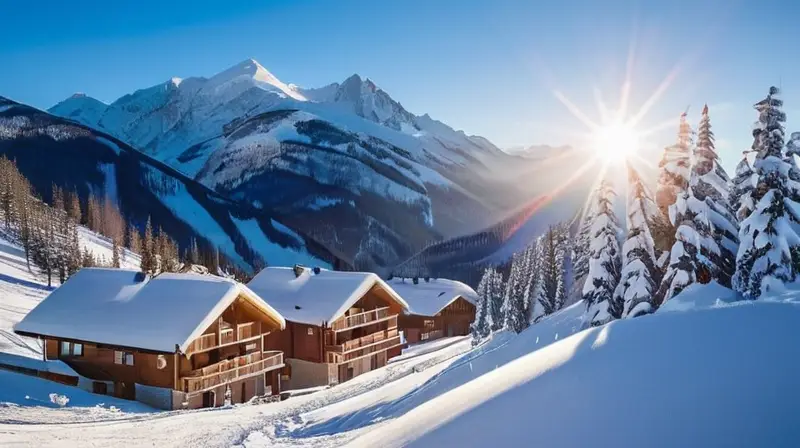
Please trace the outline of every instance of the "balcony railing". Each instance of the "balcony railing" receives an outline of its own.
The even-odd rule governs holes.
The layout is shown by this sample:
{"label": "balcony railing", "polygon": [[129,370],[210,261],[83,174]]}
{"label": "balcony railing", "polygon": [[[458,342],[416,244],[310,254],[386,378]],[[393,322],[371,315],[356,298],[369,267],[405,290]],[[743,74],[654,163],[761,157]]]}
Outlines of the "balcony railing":
{"label": "balcony railing", "polygon": [[197,392],[221,385],[242,377],[275,369],[283,366],[283,352],[277,351],[258,352],[223,361],[191,372],[187,376],[182,378],[185,392]]}
{"label": "balcony railing", "polygon": [[260,322],[250,322],[237,325],[237,334],[238,340],[242,340],[252,338],[260,333]]}
{"label": "balcony railing", "polygon": [[211,350],[218,347],[256,338],[261,335],[261,322],[249,322],[236,325],[236,328],[230,326],[224,327],[220,325],[218,334],[214,333],[204,334],[191,343],[186,352],[188,354]]}
{"label": "balcony railing", "polygon": [[384,307],[340,318],[330,324],[330,328],[335,331],[341,331],[362,326],[381,321],[393,318],[395,322],[394,326],[396,327],[396,315],[390,315],[390,311],[389,307]]}
{"label": "balcony railing", "polygon": [[328,362],[336,364],[347,362],[365,357],[371,354],[387,350],[401,345],[401,339],[399,335],[395,335],[371,344],[362,346],[346,351],[339,352],[335,351],[327,351]]}
{"label": "balcony railing", "polygon": [[394,329],[377,332],[357,339],[350,340],[338,345],[332,345],[326,346],[326,350],[341,353],[345,353],[362,348],[393,337],[398,336],[398,332],[396,328],[392,328]]}

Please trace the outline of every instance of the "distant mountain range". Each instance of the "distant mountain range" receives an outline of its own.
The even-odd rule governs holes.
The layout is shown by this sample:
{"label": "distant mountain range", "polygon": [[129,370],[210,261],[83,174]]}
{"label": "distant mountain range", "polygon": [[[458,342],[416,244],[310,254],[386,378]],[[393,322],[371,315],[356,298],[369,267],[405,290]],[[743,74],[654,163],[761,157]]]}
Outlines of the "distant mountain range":
{"label": "distant mountain range", "polygon": [[124,215],[142,230],[148,218],[152,219],[154,227],[163,229],[186,248],[194,238],[208,248],[217,248],[233,262],[246,266],[258,257],[277,263],[301,263],[347,267],[323,246],[285,225],[281,216],[222,196],[172,168],[136,150],[113,136],[0,97],[0,154],[16,161],[18,168],[31,182],[37,192],[49,201],[53,184],[69,191],[76,191],[84,201],[91,194],[100,197],[108,197],[119,205]]}
{"label": "distant mountain range", "polygon": [[[283,82],[254,60],[246,60],[210,78],[176,78],[126,95],[107,105],[84,94],[75,94],[49,109],[51,114],[76,122],[72,125],[101,139],[111,140],[145,154],[140,156],[210,190],[224,200],[265,213],[351,267],[386,273],[434,242],[479,232],[511,215],[562,180],[570,165],[567,159],[543,169],[546,157],[509,154],[482,137],[467,135],[427,116],[412,114],[369,79],[354,75],[341,82],[310,90]],[[174,211],[177,220],[192,221],[183,211]],[[249,241],[255,251],[260,242]],[[269,265],[280,262],[266,257]]]}

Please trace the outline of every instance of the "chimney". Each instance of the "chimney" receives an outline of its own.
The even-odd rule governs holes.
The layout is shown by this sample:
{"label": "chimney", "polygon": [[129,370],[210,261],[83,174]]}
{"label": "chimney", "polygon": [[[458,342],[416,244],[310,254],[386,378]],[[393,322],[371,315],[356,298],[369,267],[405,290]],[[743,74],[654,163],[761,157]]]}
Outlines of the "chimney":
{"label": "chimney", "polygon": [[315,275],[319,275],[321,271],[321,268],[317,266],[313,268],[313,272]]}
{"label": "chimney", "polygon": [[305,269],[302,265],[298,264],[295,264],[293,268],[293,272],[294,272],[296,278],[300,277],[304,271]]}

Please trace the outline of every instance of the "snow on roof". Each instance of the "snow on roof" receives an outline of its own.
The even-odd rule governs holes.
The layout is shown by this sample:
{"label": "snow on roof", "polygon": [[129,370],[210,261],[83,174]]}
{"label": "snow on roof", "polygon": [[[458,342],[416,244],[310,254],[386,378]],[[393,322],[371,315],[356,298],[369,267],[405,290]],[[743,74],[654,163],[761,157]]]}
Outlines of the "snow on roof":
{"label": "snow on roof", "polygon": [[248,287],[267,300],[289,321],[321,326],[325,323],[334,321],[342,315],[369,291],[373,286],[377,285],[386,290],[395,301],[407,309],[408,305],[404,299],[374,273],[333,271],[322,269],[317,273],[308,268],[303,268],[300,275],[296,276],[293,268],[285,267],[268,267],[263,270],[248,283]]}
{"label": "snow on roof", "polygon": [[134,270],[99,268],[84,268],[68,279],[62,286],[55,290],[13,328],[16,332],[55,337],[170,353],[174,352],[176,343],[182,352],[186,351],[190,343],[202,334],[237,297],[242,296],[285,327],[285,322],[282,316],[247,287],[231,279],[206,275],[166,273],[150,278]]}
{"label": "snow on roof", "polygon": [[409,313],[426,316],[434,316],[454,301],[461,297],[473,304],[477,304],[477,294],[472,288],[465,284],[457,281],[445,279],[431,279],[427,282],[420,278],[418,284],[414,284],[412,279],[407,279],[394,278],[388,282],[393,289],[409,303]]}

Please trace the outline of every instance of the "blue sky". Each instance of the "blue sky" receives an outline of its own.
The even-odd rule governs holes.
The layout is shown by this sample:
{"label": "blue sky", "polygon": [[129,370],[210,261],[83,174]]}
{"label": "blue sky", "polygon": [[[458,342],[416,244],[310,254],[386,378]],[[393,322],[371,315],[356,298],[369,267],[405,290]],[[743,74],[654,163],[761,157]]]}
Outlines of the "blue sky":
{"label": "blue sky", "polygon": [[[29,2],[3,2],[3,25],[0,29],[0,94],[45,109],[78,90],[107,102],[134,90],[165,81],[171,77],[209,76],[252,56],[285,82],[311,87],[342,80],[355,72],[370,78],[413,113],[428,113],[458,129],[485,136],[500,146],[578,143],[588,129],[555,98],[554,90],[562,92],[593,120],[599,120],[594,91],[599,91],[610,108],[616,108],[630,51],[633,47],[631,110],[635,112],[674,69],[675,77],[638,126],[642,130],[678,116],[689,105],[692,120],[707,102],[726,168],[730,170],[751,141],[750,127],[756,116],[751,105],[763,97],[771,84],[782,85],[790,132],[795,122],[800,130],[800,60],[796,56],[800,30],[793,21],[799,7],[788,1],[625,1],[565,0],[552,2],[526,1],[314,1],[310,0],[234,2],[168,1],[141,0],[130,2],[44,0],[33,5]],[[671,143],[677,124],[652,135],[647,140],[657,148]]]}

